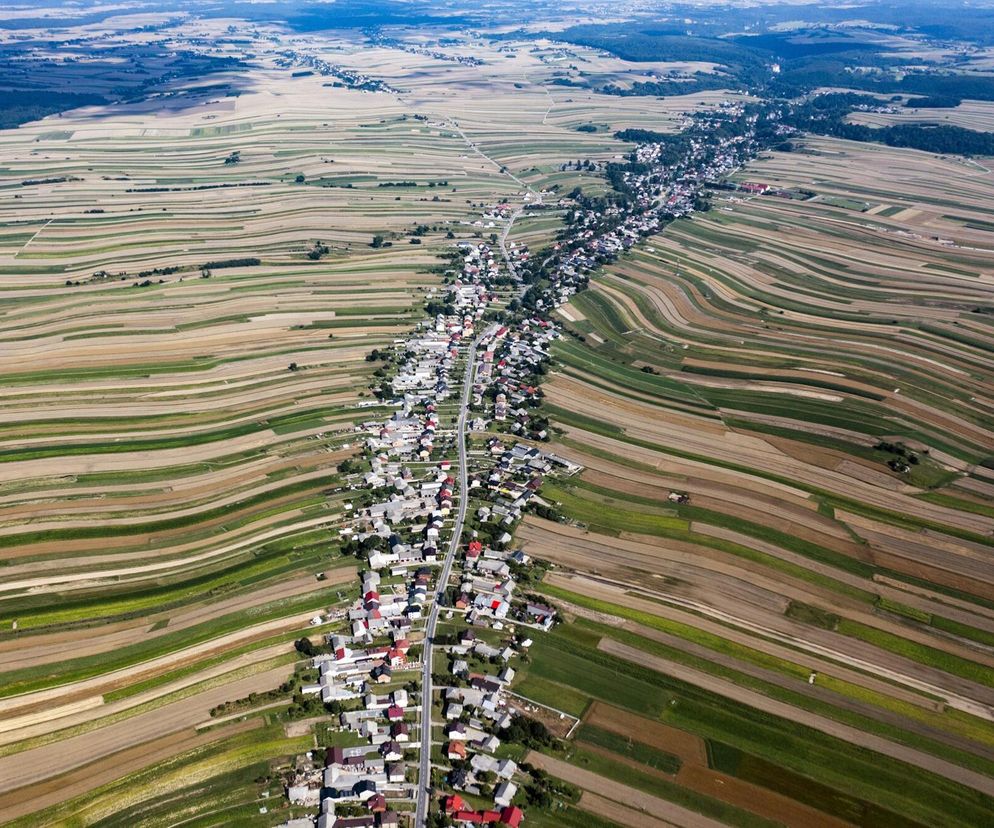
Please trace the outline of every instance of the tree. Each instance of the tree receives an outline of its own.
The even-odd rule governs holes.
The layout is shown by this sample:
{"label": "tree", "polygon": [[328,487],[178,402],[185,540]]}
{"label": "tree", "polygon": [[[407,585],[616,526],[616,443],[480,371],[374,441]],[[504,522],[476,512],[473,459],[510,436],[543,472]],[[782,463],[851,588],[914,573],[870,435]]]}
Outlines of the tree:
{"label": "tree", "polygon": [[319,654],[319,650],[314,645],[309,638],[304,637],[294,642],[295,649],[303,655],[309,657],[313,657]]}
{"label": "tree", "polygon": [[303,184],[305,181],[305,175],[301,173],[302,174],[298,174],[295,178],[295,182],[299,184]]}
{"label": "tree", "polygon": [[379,234],[374,235],[371,243],[371,247],[376,248],[382,248],[384,241],[384,237]]}

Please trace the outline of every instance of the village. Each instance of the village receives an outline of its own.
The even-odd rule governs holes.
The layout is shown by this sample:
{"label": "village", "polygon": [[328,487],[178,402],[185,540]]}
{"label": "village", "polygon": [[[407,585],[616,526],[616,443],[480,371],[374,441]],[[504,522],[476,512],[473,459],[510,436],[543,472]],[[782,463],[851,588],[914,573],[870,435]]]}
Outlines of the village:
{"label": "village", "polygon": [[[394,825],[438,773],[450,789],[478,796],[485,790],[494,807],[474,811],[455,794],[444,801],[452,821],[468,824],[520,825],[525,814],[515,802],[517,765],[494,756],[512,719],[505,694],[515,674],[514,661],[531,646],[532,637],[552,628],[555,610],[520,593],[516,577],[533,563],[525,551],[512,548],[513,530],[529,503],[539,501],[544,476],[577,474],[581,467],[533,445],[548,436],[531,426],[531,409],[540,400],[536,372],[548,359],[548,347],[558,334],[550,321],[529,319],[516,326],[484,320],[502,270],[489,244],[461,244],[462,268],[444,299],[453,310],[421,324],[408,339],[396,343],[393,375],[379,390],[396,411],[389,419],[360,424],[369,470],[352,474],[356,502],[340,536],[343,547],[364,560],[359,597],[348,610],[345,630],[324,637],[327,652],[312,658],[319,679],[301,689],[340,711],[336,725],[351,745],[330,747],[287,791],[291,803],[316,806],[320,828]],[[517,262],[527,260],[527,250],[511,248]],[[439,770],[433,750],[449,765]],[[460,467],[466,472],[465,489],[458,482]],[[460,500],[472,500],[476,508],[458,507]]]}
{"label": "village", "polygon": [[[639,143],[620,179],[628,198],[606,205],[575,197],[561,198],[557,207],[567,210],[566,226],[546,260],[535,262],[526,245],[486,242],[481,231],[513,222],[515,213],[506,201],[488,206],[473,225],[478,240],[457,242],[457,266],[441,299],[430,293],[428,308],[438,311],[384,355],[389,365],[376,392],[395,411],[391,417],[357,425],[367,463],[349,476],[354,502],[339,536],[344,550],[363,561],[359,597],[348,609],[345,629],[325,636],[325,651],[312,659],[318,680],[301,688],[338,712],[333,725],[344,744],[329,745],[287,791],[290,802],[315,806],[319,828],[357,828],[409,824],[420,828],[430,822],[433,793],[444,791],[435,815],[457,825],[519,826],[525,818],[520,790],[528,778],[512,759],[497,755],[516,714],[508,700],[516,662],[557,620],[555,611],[520,588],[537,566],[525,550],[514,547],[514,530],[527,508],[551,509],[540,495],[545,478],[575,476],[583,467],[541,447],[549,438],[540,385],[550,360],[550,345],[562,335],[550,313],[587,285],[588,273],[662,227],[668,220],[700,208],[703,191],[735,170],[755,149],[751,131],[720,142],[691,139],[679,163],[672,163],[662,142]],[[542,195],[529,194],[525,207],[542,207]],[[289,828],[315,825],[307,818],[286,823]],[[483,798],[493,805],[472,807]]]}

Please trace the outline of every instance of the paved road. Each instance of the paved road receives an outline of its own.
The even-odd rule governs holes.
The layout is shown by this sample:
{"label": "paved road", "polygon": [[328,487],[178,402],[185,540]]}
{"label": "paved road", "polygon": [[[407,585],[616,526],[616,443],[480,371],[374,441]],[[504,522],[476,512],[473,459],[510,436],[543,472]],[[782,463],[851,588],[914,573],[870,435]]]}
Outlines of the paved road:
{"label": "paved road", "polygon": [[[431,730],[432,684],[432,645],[440,606],[436,599],[431,605],[425,629],[422,687],[423,694],[421,724],[419,782],[415,818],[415,828],[424,828],[429,805],[430,769],[432,738]],[[449,547],[437,583],[437,591],[444,591],[448,582],[452,565],[460,542],[468,505],[469,496],[466,448],[466,426],[475,370],[477,346],[475,342],[470,345],[456,432],[458,452],[458,469],[459,503]]]}
{"label": "paved road", "polygon": [[519,205],[513,212],[499,237],[499,247],[508,269],[510,273],[513,277],[518,278],[518,273],[514,264],[508,253],[506,246],[507,239],[515,221],[524,212],[524,205]]}

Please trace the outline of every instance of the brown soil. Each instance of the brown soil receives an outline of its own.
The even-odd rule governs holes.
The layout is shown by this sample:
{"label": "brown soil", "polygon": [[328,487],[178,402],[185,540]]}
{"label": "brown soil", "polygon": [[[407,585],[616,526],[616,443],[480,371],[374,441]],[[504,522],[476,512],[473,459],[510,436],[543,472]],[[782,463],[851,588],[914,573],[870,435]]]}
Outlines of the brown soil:
{"label": "brown soil", "polygon": [[673,727],[606,704],[597,700],[591,706],[583,721],[621,735],[631,737],[636,733],[638,740],[677,756],[684,764],[707,765],[707,757],[704,741],[698,737]]}

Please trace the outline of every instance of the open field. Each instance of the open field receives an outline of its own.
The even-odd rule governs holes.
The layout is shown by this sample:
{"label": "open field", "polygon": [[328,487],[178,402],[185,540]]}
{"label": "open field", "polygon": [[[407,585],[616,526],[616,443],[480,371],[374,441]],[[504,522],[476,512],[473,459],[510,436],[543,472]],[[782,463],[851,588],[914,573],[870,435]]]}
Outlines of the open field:
{"label": "open field", "polygon": [[[994,548],[990,353],[994,344],[986,318],[994,299],[994,252],[986,225],[994,205],[983,164],[879,146],[808,137],[794,153],[767,153],[735,176],[802,195],[793,199],[717,192],[710,212],[675,222],[610,265],[558,314],[569,334],[553,348],[553,369],[542,388],[558,451],[586,468],[567,484],[544,487],[543,498],[565,522],[526,517],[516,537],[530,553],[557,565],[541,589],[580,627],[597,631],[599,651],[634,663],[632,695],[596,685],[600,656],[570,672],[591,674],[589,681],[567,681],[565,669],[532,668],[521,684],[539,701],[569,687],[569,711],[621,736],[639,739],[684,760],[669,795],[708,794],[784,824],[927,824],[925,788],[954,783],[985,799],[994,793],[994,687],[991,682],[994,591],[989,565]],[[656,733],[646,719],[676,724],[659,693],[635,690],[648,668],[774,718],[816,728],[833,739],[928,771],[931,779],[906,780],[904,801],[867,797],[840,809],[830,803],[841,790],[859,797],[857,781],[834,776],[842,767],[790,754],[723,761],[730,734],[708,730],[705,762],[684,726]],[[649,774],[651,752],[600,739],[614,751],[602,775]],[[765,800],[742,782],[775,779],[779,801]],[[600,701],[628,709],[613,727]],[[740,775],[723,788],[707,776],[730,769]],[[579,731],[576,756],[606,749],[585,744]],[[904,471],[887,462],[914,454]],[[790,780],[803,774],[808,790]]]}
{"label": "open field", "polygon": [[[351,477],[338,467],[357,452],[357,425],[386,411],[369,405],[379,363],[365,357],[411,331],[443,281],[439,253],[504,228],[479,222],[482,206],[545,190],[549,207],[524,211],[508,240],[542,248],[562,225],[557,196],[579,185],[603,189],[602,177],[563,167],[573,159],[611,160],[620,151],[613,130],[637,126],[676,131],[688,110],[713,107],[733,96],[720,92],[651,101],[628,100],[548,83],[560,70],[552,48],[466,37],[446,47],[451,61],[332,33],[288,35],[278,27],[262,23],[238,41],[217,21],[140,14],[126,22],[149,30],[122,32],[113,21],[80,29],[79,54],[89,45],[110,62],[51,63],[47,81],[64,90],[116,98],[121,75],[134,71],[165,78],[151,95],[76,109],[0,132],[0,562],[0,801],[5,818],[31,821],[43,808],[52,824],[92,824],[147,812],[150,826],[174,810],[182,775],[208,748],[230,758],[201,766],[206,788],[184,794],[190,819],[222,802],[247,824],[271,825],[252,804],[259,795],[248,776],[220,795],[215,781],[280,761],[314,739],[307,724],[294,730],[298,742],[268,739],[250,750],[239,747],[240,729],[284,721],[293,691],[277,691],[299,666],[292,644],[313,618],[352,598],[356,567],[338,553],[337,530],[351,509]],[[578,46],[570,55],[605,81],[628,83],[642,68]],[[215,707],[252,696],[249,719],[205,729]],[[361,72],[383,85],[383,92],[351,88],[340,72]],[[171,783],[144,787],[155,768],[175,768]],[[708,72],[707,64],[681,63],[656,68]],[[314,60],[333,63],[338,74],[309,71]],[[195,79],[202,64],[212,71],[202,86]]]}
{"label": "open field", "polygon": [[[517,799],[532,826],[975,828],[994,814],[994,207],[991,161],[781,132],[740,157],[728,148],[754,127],[745,106],[781,66],[731,38],[628,61],[606,48],[558,42],[534,20],[446,24],[415,4],[433,25],[336,28],[336,3],[309,21],[230,20],[188,10],[157,14],[125,5],[74,18],[66,10],[0,26],[0,66],[20,84],[44,76],[48,93],[101,96],[39,109],[0,134],[0,822],[27,826],[273,826],[315,809],[289,806],[283,784],[327,745],[367,743],[331,724],[341,707],[302,692],[318,673],[304,654],[327,633],[349,633],[360,560],[343,553],[340,529],[376,496],[361,489],[363,439],[396,409],[374,398],[412,333],[465,270],[456,243],[485,244],[513,270],[506,248],[529,247],[517,264],[533,285],[499,281],[479,306],[501,349],[554,319],[562,334],[514,385],[535,408],[471,426],[474,484],[484,439],[522,434],[584,467],[579,475],[534,477],[513,543],[543,565],[520,575],[520,599],[554,603],[562,622],[526,646],[527,625],[491,638],[519,645],[510,703],[548,724],[547,738],[498,748],[572,785],[541,806],[525,772]],[[851,122],[881,127],[933,124],[991,131],[994,105],[968,98],[956,108],[848,113]],[[907,59],[988,67],[990,49],[960,50],[880,28],[860,36]],[[718,137],[736,188],[658,158],[719,164],[692,146]],[[563,257],[580,252],[575,296],[536,303]],[[613,215],[662,217],[611,248],[598,246]],[[443,790],[439,744],[423,751],[419,789]],[[776,46],[820,53],[842,30]],[[467,402],[441,403],[442,431],[467,419]],[[465,625],[450,611],[438,628],[451,636]],[[398,670],[386,692],[408,685],[415,672]],[[383,568],[384,584],[402,594],[402,577]],[[579,22],[555,8],[550,30]],[[481,392],[472,414],[497,411]],[[424,631],[410,638],[424,657]]]}
{"label": "open field", "polygon": [[991,131],[994,127],[994,105],[988,101],[974,101],[966,100],[956,107],[936,108],[906,108],[896,113],[856,113],[849,117],[852,122],[865,124],[871,126],[886,126],[904,123],[919,123],[953,125],[981,131]]}

